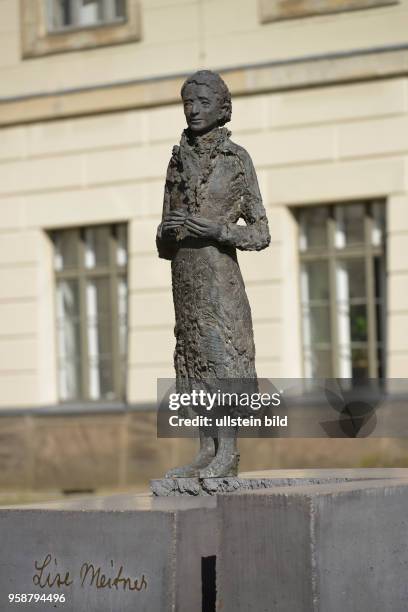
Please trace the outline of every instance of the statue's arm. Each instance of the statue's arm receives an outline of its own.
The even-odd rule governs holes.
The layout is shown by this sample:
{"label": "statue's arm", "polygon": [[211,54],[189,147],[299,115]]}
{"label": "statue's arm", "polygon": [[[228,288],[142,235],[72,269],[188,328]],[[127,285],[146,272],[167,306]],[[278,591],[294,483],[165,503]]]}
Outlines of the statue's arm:
{"label": "statue's arm", "polygon": [[241,215],[246,224],[245,226],[232,223],[226,223],[222,225],[219,242],[233,246],[241,250],[261,250],[267,247],[271,241],[265,209],[263,205],[256,174],[251,158],[242,148],[241,151],[237,157],[242,171],[241,178],[242,178]]}
{"label": "statue's arm", "polygon": [[172,160],[170,160],[166,176],[166,181],[164,190],[164,194],[162,216],[162,220],[157,229],[156,238],[156,244],[159,258],[171,260],[173,257],[177,249],[175,238],[168,235],[164,235],[163,228],[163,221],[170,211],[170,199],[171,195],[170,192],[172,180],[173,167]]}

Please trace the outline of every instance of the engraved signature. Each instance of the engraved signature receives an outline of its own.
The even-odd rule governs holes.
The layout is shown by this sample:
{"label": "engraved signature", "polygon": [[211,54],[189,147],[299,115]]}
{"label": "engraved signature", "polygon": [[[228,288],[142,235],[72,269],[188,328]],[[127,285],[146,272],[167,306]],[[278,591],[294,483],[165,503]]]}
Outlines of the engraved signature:
{"label": "engraved signature", "polygon": [[[132,578],[124,574],[124,566],[120,565],[117,570],[113,559],[110,562],[111,567],[108,572],[101,567],[89,561],[83,562],[80,568],[78,576],[79,583],[82,588],[86,586],[98,589],[112,589],[139,592],[148,588],[148,583],[144,572],[140,578]],[[64,573],[57,571],[58,563],[57,558],[48,553],[43,560],[35,560],[34,564],[35,572],[32,578],[33,584],[41,588],[52,587],[62,588],[73,585],[75,581],[75,575],[71,570]]]}

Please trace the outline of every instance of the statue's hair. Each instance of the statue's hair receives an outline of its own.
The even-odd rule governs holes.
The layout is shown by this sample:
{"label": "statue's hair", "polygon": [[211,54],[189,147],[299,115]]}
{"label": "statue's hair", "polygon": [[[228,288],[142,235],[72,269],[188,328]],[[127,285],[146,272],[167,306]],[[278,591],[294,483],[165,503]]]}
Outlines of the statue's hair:
{"label": "statue's hair", "polygon": [[206,85],[219,97],[220,104],[224,111],[222,119],[218,122],[221,127],[231,120],[232,107],[231,100],[231,94],[226,84],[219,74],[213,72],[208,70],[201,70],[196,72],[185,80],[181,89],[181,96],[183,96],[186,86],[192,83],[200,85]]}

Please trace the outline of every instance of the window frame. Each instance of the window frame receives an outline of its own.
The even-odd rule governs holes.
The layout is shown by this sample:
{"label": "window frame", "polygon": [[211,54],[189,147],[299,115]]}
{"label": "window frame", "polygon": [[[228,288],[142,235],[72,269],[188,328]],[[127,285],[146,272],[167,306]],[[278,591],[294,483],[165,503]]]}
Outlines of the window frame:
{"label": "window frame", "polygon": [[22,58],[27,59],[60,53],[86,50],[100,47],[139,41],[141,37],[141,13],[140,0],[125,0],[125,18],[117,21],[83,26],[64,27],[56,30],[49,30],[48,0],[20,0],[20,4],[22,52]]}
{"label": "window frame", "polygon": [[[118,226],[125,226],[126,235],[128,238],[128,224],[121,222],[116,223],[98,224],[77,227],[63,228],[50,231],[51,238],[54,248],[54,262],[55,260],[55,239],[58,234],[65,231],[76,231],[76,246],[77,266],[64,269],[57,270],[54,264],[55,300],[57,299],[57,285],[59,280],[76,280],[78,284],[80,346],[79,360],[80,364],[80,390],[79,397],[72,399],[62,399],[59,381],[57,386],[59,402],[64,404],[89,403],[104,403],[114,401],[126,402],[127,388],[128,332],[129,309],[128,304],[128,249],[126,253],[126,261],[125,265],[119,265],[116,261],[118,242]],[[95,278],[109,278],[110,311],[109,316],[111,321],[112,371],[113,389],[114,395],[111,399],[103,397],[95,399],[90,398],[88,331],[87,318],[87,299],[86,292],[88,280]],[[85,234],[88,229],[109,228],[108,264],[104,265],[96,263],[94,267],[86,267],[85,258],[86,245]],[[125,277],[127,290],[126,325],[126,346],[124,363],[120,352],[119,327],[118,280]],[[59,341],[57,337],[57,362],[58,382],[60,369],[59,352]],[[56,321],[56,331],[58,334],[58,322]]]}
{"label": "window frame", "polygon": [[[336,278],[336,264],[340,261],[362,258],[365,264],[365,301],[367,309],[367,340],[360,343],[367,349],[368,367],[368,378],[378,378],[379,363],[377,350],[381,347],[381,362],[382,378],[386,377],[386,302],[387,298],[386,287],[386,270],[384,270],[384,290],[379,300],[375,297],[375,274],[374,263],[375,257],[383,258],[386,262],[386,220],[385,215],[382,239],[380,245],[371,244],[374,226],[373,208],[377,203],[385,208],[385,199],[374,199],[345,202],[323,203],[296,207],[294,211],[297,222],[297,249],[300,272],[303,263],[316,261],[325,262],[328,266],[328,274],[330,339],[331,366],[333,378],[341,378],[340,371],[340,354],[338,336],[338,314]],[[354,204],[364,205],[364,243],[349,245],[339,248],[335,241],[336,227],[335,208],[348,206]],[[301,212],[312,208],[326,207],[327,211],[327,246],[320,246],[308,247],[304,250],[300,249]],[[303,300],[301,282],[301,272],[299,274],[299,291],[300,301],[302,372],[305,377],[305,344],[303,320],[303,311],[305,304]],[[380,312],[381,319],[380,324],[383,332],[380,344],[377,335],[378,324],[376,311],[377,301],[381,306]],[[358,341],[352,341],[353,348],[362,348],[357,346]]]}
{"label": "window frame", "polygon": [[258,5],[259,19],[261,24],[265,24],[296,19],[302,19],[315,16],[324,15],[334,15],[338,13],[367,10],[389,6],[398,5],[401,0],[326,0],[324,3],[317,0],[308,0],[301,2],[293,2],[290,0],[258,0]]}

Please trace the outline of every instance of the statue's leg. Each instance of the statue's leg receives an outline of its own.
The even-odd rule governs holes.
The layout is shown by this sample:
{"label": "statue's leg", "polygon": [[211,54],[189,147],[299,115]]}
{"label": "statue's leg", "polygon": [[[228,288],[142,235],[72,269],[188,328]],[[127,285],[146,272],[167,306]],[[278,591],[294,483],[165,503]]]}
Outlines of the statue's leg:
{"label": "statue's leg", "polygon": [[168,471],[165,476],[167,478],[198,477],[199,471],[207,466],[214,458],[216,451],[216,440],[208,435],[205,434],[205,429],[200,427],[199,429],[200,439],[200,446],[198,454],[190,464],[183,466],[174,468]]}
{"label": "statue's leg", "polygon": [[237,427],[220,427],[218,430],[218,447],[215,458],[205,467],[199,471],[198,478],[213,478],[231,476],[237,476],[238,472],[239,455],[237,445]]}

